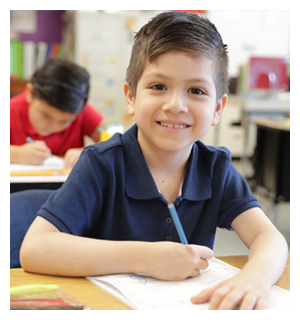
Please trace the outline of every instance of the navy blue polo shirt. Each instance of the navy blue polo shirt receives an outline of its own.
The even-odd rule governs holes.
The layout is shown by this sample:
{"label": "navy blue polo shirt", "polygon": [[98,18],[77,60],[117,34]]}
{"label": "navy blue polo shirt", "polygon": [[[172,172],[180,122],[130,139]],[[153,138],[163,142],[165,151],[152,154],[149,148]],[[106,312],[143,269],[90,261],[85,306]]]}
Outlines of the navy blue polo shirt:
{"label": "navy blue polo shirt", "polygon": [[[75,235],[93,238],[111,240],[164,241],[172,241],[181,242],[169,212],[165,198],[160,194],[149,170],[137,141],[137,126],[135,125],[125,133],[114,135],[110,140],[90,146],[85,148],[67,180],[60,189],[53,193],[37,214],[48,220],[63,232]],[[230,152],[225,148],[208,147],[199,141],[193,144],[186,175],[182,188],[182,194],[174,202],[189,243],[213,247],[215,232],[217,227],[230,229],[232,221],[240,214],[251,207],[260,207],[256,198],[251,194],[247,183],[231,163]]]}

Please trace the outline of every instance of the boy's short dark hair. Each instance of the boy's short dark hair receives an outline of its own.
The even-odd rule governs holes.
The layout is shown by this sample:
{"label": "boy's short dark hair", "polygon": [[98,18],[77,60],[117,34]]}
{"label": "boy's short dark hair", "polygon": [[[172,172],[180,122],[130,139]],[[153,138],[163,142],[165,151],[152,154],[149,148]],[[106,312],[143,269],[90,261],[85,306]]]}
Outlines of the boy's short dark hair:
{"label": "boy's short dark hair", "polygon": [[46,101],[50,105],[64,112],[68,112],[74,114],[79,114],[84,109],[88,96],[90,86],[89,81],[90,77],[88,72],[83,68],[76,64],[70,61],[61,59],[49,59],[45,64],[34,73],[30,81],[33,85],[33,97]]}
{"label": "boy's short dark hair", "polygon": [[127,71],[126,79],[134,95],[135,95],[138,82],[143,72],[147,62],[152,62],[160,55],[167,52],[176,50],[189,52],[194,56],[202,56],[210,59],[214,61],[214,78],[217,94],[218,101],[224,93],[228,93],[228,61],[227,46],[223,44],[222,38],[214,25],[205,17],[185,12],[174,12],[170,11],[159,14],[142,27],[135,36],[129,65]]}

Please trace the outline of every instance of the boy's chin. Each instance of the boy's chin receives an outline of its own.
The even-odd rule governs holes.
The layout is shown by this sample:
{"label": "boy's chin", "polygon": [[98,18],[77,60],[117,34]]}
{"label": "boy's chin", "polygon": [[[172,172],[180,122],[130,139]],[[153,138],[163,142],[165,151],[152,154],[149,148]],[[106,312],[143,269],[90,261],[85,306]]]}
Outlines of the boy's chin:
{"label": "boy's chin", "polygon": [[49,131],[45,132],[47,131],[37,131],[39,135],[41,135],[43,137],[47,137],[53,133],[51,132],[47,132]]}

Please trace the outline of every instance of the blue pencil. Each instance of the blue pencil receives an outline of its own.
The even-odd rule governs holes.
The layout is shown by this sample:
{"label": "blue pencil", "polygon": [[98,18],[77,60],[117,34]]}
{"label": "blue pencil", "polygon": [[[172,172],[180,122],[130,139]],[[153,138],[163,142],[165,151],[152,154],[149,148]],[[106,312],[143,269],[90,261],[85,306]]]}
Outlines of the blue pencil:
{"label": "blue pencil", "polygon": [[31,137],[27,137],[26,140],[27,142],[31,143],[35,143],[35,142]]}
{"label": "blue pencil", "polygon": [[168,208],[169,210],[175,225],[177,231],[182,243],[184,244],[188,244],[188,242],[182,226],[178,215],[173,203],[169,203],[168,206]]}

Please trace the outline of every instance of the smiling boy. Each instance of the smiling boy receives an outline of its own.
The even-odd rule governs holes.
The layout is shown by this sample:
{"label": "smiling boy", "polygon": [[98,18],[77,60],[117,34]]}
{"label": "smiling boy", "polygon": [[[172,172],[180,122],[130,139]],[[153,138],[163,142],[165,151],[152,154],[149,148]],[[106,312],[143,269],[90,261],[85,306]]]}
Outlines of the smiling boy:
{"label": "smiling boy", "polygon": [[155,61],[155,63],[147,64],[138,83],[135,96],[127,82],[124,87],[126,95],[129,115],[135,115],[136,123],[139,129],[137,138],[145,159],[157,186],[168,202],[173,202],[177,198],[185,176],[188,161],[194,142],[202,138],[208,131],[211,126],[217,124],[227,100],[227,94],[223,95],[216,104],[217,99],[212,70],[213,61],[205,58],[196,58],[189,53],[180,51],[172,51],[160,55]]}
{"label": "smiling boy", "polygon": [[[38,213],[24,240],[20,253],[21,264],[24,269],[33,272],[74,276],[122,273],[143,273],[159,279],[176,280],[199,275],[199,270],[208,267],[207,259],[211,258],[216,227],[234,229],[249,248],[249,261],[238,275],[213,288],[204,291],[192,298],[192,303],[202,303],[210,300],[210,309],[262,309],[266,307],[271,287],[282,273],[287,257],[287,248],[285,240],[262,212],[256,198],[250,192],[247,183],[232,165],[229,151],[225,148],[208,147],[199,141],[208,131],[210,127],[217,124],[227,101],[228,64],[227,51],[217,30],[207,19],[191,14],[179,12],[166,12],[157,16],[141,29],[136,35],[124,90],[129,115],[135,116],[136,124],[123,135],[117,134],[108,141],[86,148],[63,187],[52,195]],[[190,246],[181,244],[167,206],[170,201],[175,204]]]}

